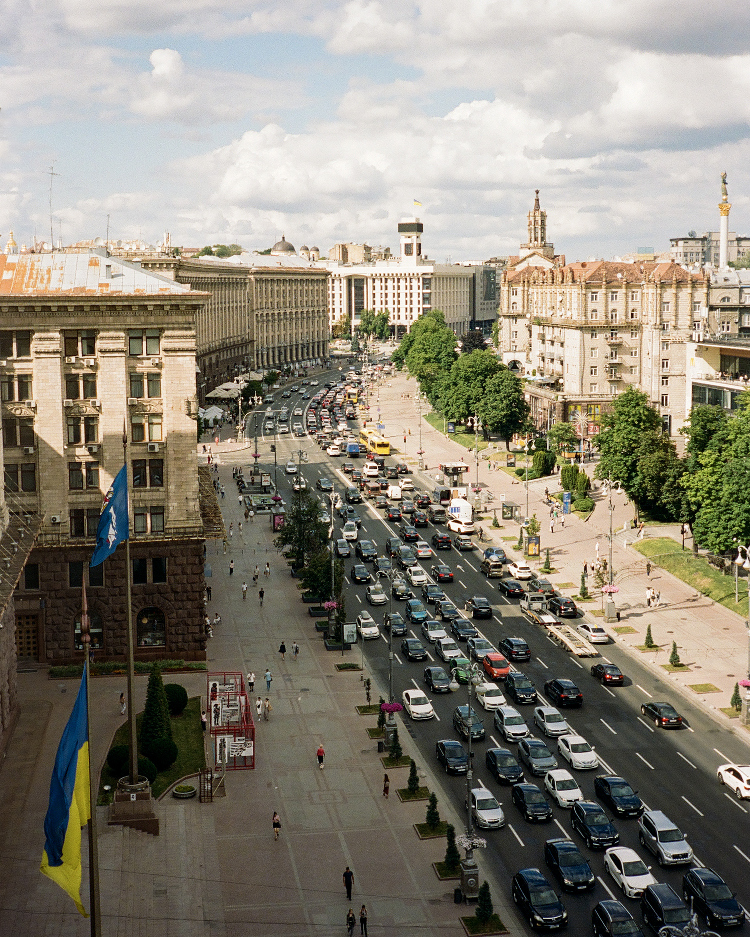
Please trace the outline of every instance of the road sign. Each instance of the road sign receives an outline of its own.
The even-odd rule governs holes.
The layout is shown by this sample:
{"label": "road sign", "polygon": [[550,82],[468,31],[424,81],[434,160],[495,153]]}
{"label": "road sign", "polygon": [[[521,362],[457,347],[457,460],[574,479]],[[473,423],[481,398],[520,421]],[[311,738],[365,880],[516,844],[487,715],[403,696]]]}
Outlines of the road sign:
{"label": "road sign", "polygon": [[383,432],[385,429],[385,424],[379,421],[376,425],[377,429],[379,432]]}

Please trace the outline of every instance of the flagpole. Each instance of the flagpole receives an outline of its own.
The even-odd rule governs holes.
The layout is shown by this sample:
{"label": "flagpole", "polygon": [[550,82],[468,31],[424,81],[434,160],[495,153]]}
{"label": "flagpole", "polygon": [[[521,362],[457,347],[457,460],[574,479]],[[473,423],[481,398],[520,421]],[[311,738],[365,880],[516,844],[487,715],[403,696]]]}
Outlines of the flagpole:
{"label": "flagpole", "polygon": [[87,823],[88,831],[90,912],[90,929],[91,937],[101,937],[101,928],[100,891],[98,848],[98,832],[96,818],[96,807],[98,796],[98,786],[95,780],[95,774],[92,770],[92,742],[90,722],[90,623],[87,602],[85,579],[82,583],[82,601],[81,634],[85,652],[84,670],[86,679],[86,729],[89,751],[89,771],[90,815]]}
{"label": "flagpole", "polygon": [[[128,645],[128,676],[127,680],[128,696],[128,714],[130,745],[129,781],[132,786],[138,783],[138,763],[136,714],[134,696],[134,638],[132,608],[132,575],[130,555],[130,536],[125,541],[126,588],[127,641]],[[123,427],[123,464],[127,467],[127,428],[124,422]],[[130,513],[129,485],[127,489],[127,516],[129,521]]]}

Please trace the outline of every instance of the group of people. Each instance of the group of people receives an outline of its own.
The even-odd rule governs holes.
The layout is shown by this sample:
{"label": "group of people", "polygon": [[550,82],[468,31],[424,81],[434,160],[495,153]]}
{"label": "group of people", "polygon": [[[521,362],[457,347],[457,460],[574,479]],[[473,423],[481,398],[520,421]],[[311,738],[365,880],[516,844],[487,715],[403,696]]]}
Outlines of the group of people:
{"label": "group of people", "polygon": [[269,697],[267,697],[263,701],[260,695],[258,696],[255,705],[256,712],[258,721],[260,721],[262,717],[264,721],[269,721],[272,707]]}
{"label": "group of people", "polygon": [[646,595],[647,607],[658,607],[661,603],[660,592],[649,586],[646,588]]}

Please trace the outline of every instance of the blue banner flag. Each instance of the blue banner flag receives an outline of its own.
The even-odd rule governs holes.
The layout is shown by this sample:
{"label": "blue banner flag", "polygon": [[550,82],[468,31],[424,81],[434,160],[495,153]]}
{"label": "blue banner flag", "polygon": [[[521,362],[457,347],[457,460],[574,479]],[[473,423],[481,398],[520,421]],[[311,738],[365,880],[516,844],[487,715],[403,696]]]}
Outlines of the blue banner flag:
{"label": "blue banner flag", "polygon": [[97,529],[97,545],[90,562],[91,567],[98,566],[109,556],[113,553],[120,542],[129,539],[128,497],[127,488],[127,467],[123,466],[115,478],[111,487],[107,493]]}
{"label": "blue banner flag", "polygon": [[82,915],[89,917],[81,903],[80,892],[82,875],[81,862],[81,829],[91,817],[89,766],[89,745],[87,723],[87,671],[85,667],[75,704],[60,741],[51,777],[49,805],[44,824],[46,838],[40,870],[69,894]]}

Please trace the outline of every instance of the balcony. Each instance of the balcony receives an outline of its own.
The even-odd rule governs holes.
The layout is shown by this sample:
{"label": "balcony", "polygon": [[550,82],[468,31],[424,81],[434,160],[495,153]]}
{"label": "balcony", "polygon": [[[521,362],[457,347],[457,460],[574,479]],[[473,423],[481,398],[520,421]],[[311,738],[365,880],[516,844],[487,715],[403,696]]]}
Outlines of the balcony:
{"label": "balcony", "polygon": [[605,341],[606,341],[608,345],[617,345],[622,343],[622,338],[610,334],[605,337]]}

